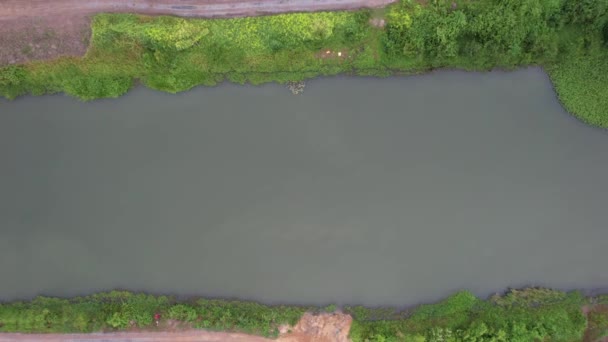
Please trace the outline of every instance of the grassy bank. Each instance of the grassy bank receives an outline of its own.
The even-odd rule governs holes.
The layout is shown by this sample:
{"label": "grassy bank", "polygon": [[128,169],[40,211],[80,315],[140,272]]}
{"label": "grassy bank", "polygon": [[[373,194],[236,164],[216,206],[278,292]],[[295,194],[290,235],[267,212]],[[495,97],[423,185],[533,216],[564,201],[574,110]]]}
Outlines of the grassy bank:
{"label": "grassy bank", "polygon": [[[93,20],[91,45],[85,57],[61,59],[0,68],[0,94],[10,98],[29,93],[37,95],[49,93],[64,92],[85,100],[107,97],[116,97],[128,91],[138,81],[152,88],[170,92],[184,91],[198,85],[214,85],[225,80],[239,83],[288,82],[323,75],[333,75],[341,73],[384,76],[396,73],[416,73],[438,68],[458,68],[469,70],[509,69],[529,65],[542,65],[548,71],[564,107],[586,123],[608,128],[608,3],[596,0],[431,0],[425,1],[403,0],[383,11],[300,13],[262,17],[208,20],[167,17],[151,17],[129,14],[99,14]],[[386,27],[380,28],[370,24],[371,16],[386,19]]]}
{"label": "grassy bank", "polygon": [[[487,300],[481,300],[466,292],[460,292],[436,304],[420,306],[411,312],[380,312],[380,319],[370,319],[370,312],[362,309],[362,316],[355,311],[355,320],[351,332],[352,339],[359,341],[398,341],[436,342],[443,341],[482,342],[576,341],[582,341],[587,324],[586,318],[581,312],[581,307],[589,301],[577,292],[567,293],[544,289],[512,290],[501,296],[495,296]],[[604,325],[601,329],[605,329],[608,325]]]}
{"label": "grassy bank", "polygon": [[[416,341],[420,342],[451,341],[510,341],[581,341],[588,325],[587,316],[582,314],[581,308],[592,303],[603,310],[592,311],[589,315],[589,325],[596,337],[605,335],[608,330],[608,306],[597,304],[608,301],[604,296],[585,298],[578,292],[563,292],[545,289],[531,288],[522,290],[515,290],[483,300],[467,292],[459,292],[438,303],[425,305],[403,311],[391,308],[373,309],[361,307],[345,307],[341,309],[352,315],[354,319],[350,334],[354,341]],[[16,302],[0,304],[0,332],[87,332],[129,329],[133,327],[154,329],[154,314],[161,314],[161,327],[169,320],[181,321],[187,326],[216,330],[236,331],[268,336],[276,336],[280,324],[295,324],[305,311],[320,312],[335,310],[333,305],[324,308],[293,306],[268,306],[250,302],[197,299],[179,301],[172,297],[147,295],[116,291],[69,299],[40,297],[28,302]]]}
{"label": "grassy bank", "polygon": [[162,322],[169,320],[177,320],[191,327],[211,330],[238,331],[265,336],[276,336],[280,324],[295,324],[302,314],[314,308],[291,306],[267,306],[251,302],[199,299],[192,299],[185,301],[178,301],[173,297],[131,293],[124,291],[115,291],[68,299],[38,297],[31,301],[0,304],[0,332],[82,333],[112,330],[124,330],[130,328],[151,328],[155,325],[154,314],[160,313]]}

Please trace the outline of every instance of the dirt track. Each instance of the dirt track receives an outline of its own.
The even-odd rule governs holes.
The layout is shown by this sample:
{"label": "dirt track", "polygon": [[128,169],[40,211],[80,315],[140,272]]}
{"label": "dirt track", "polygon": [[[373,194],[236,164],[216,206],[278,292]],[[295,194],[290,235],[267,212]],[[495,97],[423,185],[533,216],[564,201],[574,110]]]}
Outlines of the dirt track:
{"label": "dirt track", "polygon": [[11,19],[22,17],[44,17],[58,15],[87,15],[100,12],[134,12],[152,14],[166,14],[191,17],[228,17],[299,11],[310,11],[348,9],[353,9],[365,7],[381,7],[396,0],[126,0],[0,0],[0,20]]}
{"label": "dirt track", "polygon": [[90,39],[90,15],[101,12],[134,12],[154,15],[163,14],[190,17],[231,17],[250,16],[285,12],[358,9],[365,7],[381,7],[397,0],[0,0],[0,65],[20,63],[31,60],[49,59],[64,55],[83,55]]}

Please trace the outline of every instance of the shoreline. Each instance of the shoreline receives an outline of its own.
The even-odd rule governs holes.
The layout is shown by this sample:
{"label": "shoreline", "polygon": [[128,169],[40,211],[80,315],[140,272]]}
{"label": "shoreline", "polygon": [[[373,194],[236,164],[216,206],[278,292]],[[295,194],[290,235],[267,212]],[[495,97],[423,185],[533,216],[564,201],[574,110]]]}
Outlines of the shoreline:
{"label": "shoreline", "polygon": [[[587,338],[608,332],[608,294],[583,295],[583,291],[562,291],[535,287],[533,288],[513,289],[481,299],[466,291],[457,292],[442,300],[409,308],[346,306],[339,308],[334,305],[324,307],[281,305],[265,305],[253,302],[192,297],[178,299],[174,297],[158,296],[122,291],[115,291],[70,298],[38,297],[30,301],[0,302],[0,341],[101,341],[214,341],[292,342],[305,341],[363,341],[381,333],[386,338],[401,336],[423,338],[435,333],[437,329],[450,329],[454,335],[465,334],[479,324],[487,326],[488,331],[506,329],[501,334],[511,334],[509,326],[520,326],[553,341],[560,341],[557,336],[567,336],[569,341],[601,341]],[[547,325],[544,330],[538,331],[538,324]],[[561,328],[548,328],[555,323]],[[153,323],[158,314],[159,323]],[[597,319],[598,315],[607,319]]]}
{"label": "shoreline", "polygon": [[[590,35],[589,28],[576,26],[550,31],[547,39],[555,40],[556,51],[544,53],[521,52],[521,56],[506,57],[504,53],[494,52],[502,41],[477,41],[453,42],[460,50],[476,45],[477,53],[470,56],[458,50],[456,55],[432,56],[443,51],[429,47],[438,42],[431,35],[418,50],[407,51],[410,45],[420,43],[404,41],[410,34],[410,29],[390,24],[401,16],[410,26],[414,16],[420,31],[429,25],[423,14],[437,16],[434,9],[403,1],[375,11],[369,10],[296,13],[228,19],[184,19],[180,17],[150,16],[139,14],[96,14],[89,26],[87,12],[99,7],[83,2],[92,9],[77,9],[57,17],[41,15],[37,24],[26,18],[22,21],[0,21],[0,61],[0,91],[0,95],[10,99],[26,94],[65,93],[85,101],[100,98],[114,98],[126,94],[136,83],[171,93],[181,92],[197,86],[212,86],[225,81],[239,84],[286,83],[332,75],[385,76],[404,74],[418,74],[441,69],[456,69],[464,71],[510,70],[530,66],[539,66],[547,72],[561,104],[571,114],[586,124],[608,129],[608,44],[598,30]],[[462,9],[461,16],[495,13],[490,5],[480,11],[472,5]],[[589,37],[588,43],[573,38],[559,47],[569,29]],[[373,0],[378,2],[350,0],[342,5],[363,4],[370,6],[387,4],[394,0]],[[152,14],[172,2],[160,0],[152,3],[158,4],[146,10],[139,7],[134,9]],[[77,21],[68,20],[79,10],[84,11]],[[538,19],[541,26],[550,29],[550,23]],[[224,9],[230,0],[217,0]],[[434,32],[421,32],[422,40]],[[20,30],[30,25],[34,25],[30,31]],[[482,43],[493,47],[483,51]],[[526,19],[523,15],[520,24],[524,26]],[[501,49],[510,49],[510,44]],[[101,2],[112,5],[112,1]],[[70,3],[75,0],[61,0]]]}

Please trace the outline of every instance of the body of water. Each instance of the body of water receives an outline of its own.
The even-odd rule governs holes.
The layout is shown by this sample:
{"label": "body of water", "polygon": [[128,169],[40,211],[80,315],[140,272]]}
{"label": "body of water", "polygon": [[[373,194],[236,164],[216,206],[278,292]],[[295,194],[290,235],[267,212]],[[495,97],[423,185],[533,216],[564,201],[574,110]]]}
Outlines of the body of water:
{"label": "body of water", "polygon": [[605,261],[608,256],[608,132],[579,123],[562,109],[547,77],[539,68],[507,73],[439,72],[420,76],[382,79],[337,77],[310,81],[303,95],[293,96],[281,85],[248,86],[226,85],[171,95],[140,88],[119,99],[82,103],[64,96],[23,97],[12,102],[0,101],[0,299],[26,298],[39,294],[69,296],[116,288],[175,294],[251,299],[269,303],[405,305],[436,300],[458,289],[469,289],[482,296],[513,286],[540,285],[566,289],[608,286]]}

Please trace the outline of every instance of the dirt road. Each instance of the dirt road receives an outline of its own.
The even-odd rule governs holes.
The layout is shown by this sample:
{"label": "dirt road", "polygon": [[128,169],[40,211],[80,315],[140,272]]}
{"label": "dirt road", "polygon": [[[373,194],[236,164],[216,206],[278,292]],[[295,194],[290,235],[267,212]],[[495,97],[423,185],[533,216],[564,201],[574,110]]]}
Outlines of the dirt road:
{"label": "dirt road", "polygon": [[285,12],[358,9],[365,7],[381,7],[397,0],[0,0],[0,66],[35,60],[49,59],[64,55],[78,56],[84,54],[90,37],[90,15],[101,12],[134,12],[154,15],[163,14],[190,17],[231,17],[250,16]]}
{"label": "dirt road", "polygon": [[190,17],[229,17],[300,11],[311,11],[349,9],[353,9],[365,7],[380,7],[396,1],[394,0],[0,0],[0,20],[13,19],[21,17],[43,17],[57,15],[67,15],[71,14],[86,15],[101,12],[134,12],[150,14],[166,14]]}

